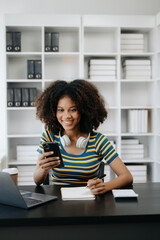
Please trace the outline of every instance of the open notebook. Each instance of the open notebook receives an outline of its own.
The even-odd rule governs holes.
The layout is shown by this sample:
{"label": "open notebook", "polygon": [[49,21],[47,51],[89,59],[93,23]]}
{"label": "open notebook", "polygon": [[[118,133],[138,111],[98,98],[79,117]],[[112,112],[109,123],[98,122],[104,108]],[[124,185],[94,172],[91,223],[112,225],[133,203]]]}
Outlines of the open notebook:
{"label": "open notebook", "polygon": [[62,200],[93,200],[95,199],[95,195],[91,194],[90,189],[86,187],[62,187],[61,190]]}

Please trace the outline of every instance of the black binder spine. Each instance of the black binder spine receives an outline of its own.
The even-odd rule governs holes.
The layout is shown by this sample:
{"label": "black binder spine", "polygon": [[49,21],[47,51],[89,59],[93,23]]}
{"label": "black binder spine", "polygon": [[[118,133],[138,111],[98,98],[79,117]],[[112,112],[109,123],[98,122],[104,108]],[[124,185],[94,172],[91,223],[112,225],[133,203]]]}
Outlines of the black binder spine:
{"label": "black binder spine", "polygon": [[35,105],[35,99],[37,96],[37,88],[29,88],[29,106],[34,107]]}
{"label": "black binder spine", "polygon": [[20,88],[14,88],[14,106],[17,107],[21,107],[22,105],[22,89]]}
{"label": "black binder spine", "polygon": [[13,107],[14,105],[14,89],[12,88],[8,88],[7,91],[7,107]]}
{"label": "black binder spine", "polygon": [[21,50],[21,32],[13,32],[13,39],[14,51],[16,52],[20,52]]}
{"label": "black binder spine", "polygon": [[51,35],[51,48],[53,52],[58,52],[59,50],[59,33],[57,32],[52,32]]}
{"label": "black binder spine", "polygon": [[45,32],[45,52],[50,52],[51,50],[51,32]]}
{"label": "black binder spine", "polygon": [[35,78],[37,79],[41,79],[42,77],[42,67],[41,60],[35,60]]}
{"label": "black binder spine", "polygon": [[24,107],[28,107],[29,105],[29,89],[27,88],[22,88],[22,106]]}
{"label": "black binder spine", "polygon": [[35,69],[34,64],[34,60],[27,60],[27,78],[30,79],[34,79],[35,78],[34,69]]}
{"label": "black binder spine", "polygon": [[12,32],[6,32],[6,51],[8,52],[12,52],[13,50],[13,43],[12,38],[13,40],[12,36]]}

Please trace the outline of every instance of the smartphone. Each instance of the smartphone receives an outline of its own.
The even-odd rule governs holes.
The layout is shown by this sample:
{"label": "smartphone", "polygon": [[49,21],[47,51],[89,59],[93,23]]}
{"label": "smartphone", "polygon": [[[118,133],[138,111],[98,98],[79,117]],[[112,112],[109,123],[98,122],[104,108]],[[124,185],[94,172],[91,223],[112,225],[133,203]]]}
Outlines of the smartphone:
{"label": "smartphone", "polygon": [[64,165],[61,154],[58,143],[54,142],[45,142],[41,145],[43,145],[43,148],[45,152],[49,152],[51,151],[55,152],[51,155],[47,157],[53,157],[58,156],[60,159],[60,164],[56,167],[60,168],[65,166]]}

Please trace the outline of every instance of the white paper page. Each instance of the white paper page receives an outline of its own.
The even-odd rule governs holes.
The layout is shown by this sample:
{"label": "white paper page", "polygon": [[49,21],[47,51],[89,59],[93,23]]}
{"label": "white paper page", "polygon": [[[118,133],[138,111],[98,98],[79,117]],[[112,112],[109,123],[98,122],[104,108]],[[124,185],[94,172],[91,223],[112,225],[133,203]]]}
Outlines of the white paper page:
{"label": "white paper page", "polygon": [[134,197],[138,197],[138,193],[137,195],[132,189],[113,189],[112,192],[114,197],[116,198],[120,198],[123,197],[121,198],[127,197],[125,198],[130,197],[128,198],[132,197],[130,198]]}
{"label": "white paper page", "polygon": [[67,187],[63,188],[62,186],[61,190],[62,200],[91,200],[95,199],[95,195],[91,194],[90,189],[86,187],[69,187],[69,188]]}

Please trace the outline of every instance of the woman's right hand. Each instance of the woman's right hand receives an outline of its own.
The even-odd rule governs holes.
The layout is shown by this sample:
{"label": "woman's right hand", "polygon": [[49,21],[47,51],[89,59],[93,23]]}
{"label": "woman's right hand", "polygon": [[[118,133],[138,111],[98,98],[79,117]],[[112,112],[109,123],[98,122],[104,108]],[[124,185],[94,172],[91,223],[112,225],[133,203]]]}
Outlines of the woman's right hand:
{"label": "woman's right hand", "polygon": [[60,158],[58,156],[50,157],[53,153],[54,152],[44,152],[44,150],[42,154],[39,154],[38,161],[38,166],[43,169],[43,170],[48,172],[51,169],[57,167],[60,163]]}

